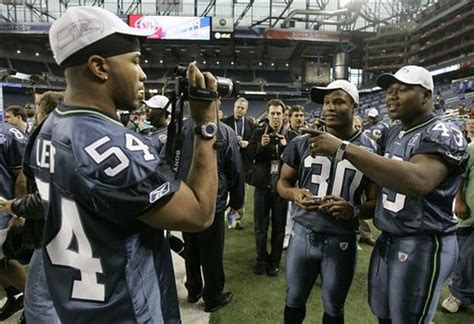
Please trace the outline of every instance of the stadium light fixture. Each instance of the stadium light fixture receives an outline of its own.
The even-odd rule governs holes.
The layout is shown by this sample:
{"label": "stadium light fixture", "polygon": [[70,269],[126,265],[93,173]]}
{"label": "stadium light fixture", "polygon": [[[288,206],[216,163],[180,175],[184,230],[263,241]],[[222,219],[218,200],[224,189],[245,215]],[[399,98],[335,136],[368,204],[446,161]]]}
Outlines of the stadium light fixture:
{"label": "stadium light fixture", "polygon": [[271,66],[273,67],[275,65],[272,61]]}
{"label": "stadium light fixture", "polygon": [[159,62],[161,63],[159,64],[163,64],[163,60],[161,58]]}
{"label": "stadium light fixture", "polygon": [[220,61],[216,61],[216,64],[219,65],[220,63]]}
{"label": "stadium light fixture", "polygon": [[287,63],[284,65],[287,67],[289,67],[289,64]]}
{"label": "stadium light fixture", "polygon": [[35,54],[35,56],[39,56],[40,55],[37,51]]}
{"label": "stadium light fixture", "polygon": [[230,64],[233,65],[234,65],[234,61],[231,61]]}
{"label": "stadium light fixture", "polygon": [[260,65],[258,66],[262,66],[262,62],[257,63]]}
{"label": "stadium light fixture", "polygon": [[147,64],[148,62],[147,58],[146,60],[145,58],[144,63]]}
{"label": "stadium light fixture", "polygon": [[17,54],[21,54],[21,50],[17,50],[17,52],[16,50]]}
{"label": "stadium light fixture", "polygon": [[206,63],[205,59],[203,62],[204,66]]}

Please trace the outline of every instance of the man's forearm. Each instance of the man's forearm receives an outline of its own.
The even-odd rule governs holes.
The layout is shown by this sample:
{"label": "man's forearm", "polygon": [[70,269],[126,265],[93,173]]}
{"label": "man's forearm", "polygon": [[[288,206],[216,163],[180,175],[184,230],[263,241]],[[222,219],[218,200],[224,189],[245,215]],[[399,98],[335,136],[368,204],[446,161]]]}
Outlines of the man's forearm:
{"label": "man's forearm", "polygon": [[26,182],[26,178],[21,169],[16,172],[15,173],[15,197],[18,198],[22,197],[27,194]]}
{"label": "man's forearm", "polygon": [[201,214],[206,217],[209,222],[212,222],[216,204],[216,198],[218,185],[217,166],[217,161],[216,152],[213,147],[215,140],[205,140],[201,139],[195,135],[194,152],[187,183],[195,195],[201,208]]}
{"label": "man's forearm", "polygon": [[433,178],[423,176],[419,169],[420,167],[411,162],[386,158],[367,151],[355,145],[349,145],[343,157],[349,160],[355,167],[361,171],[374,182],[381,186],[402,194],[413,197],[423,196],[432,190],[435,175],[433,171]]}
{"label": "man's forearm", "polygon": [[280,178],[277,184],[277,189],[280,196],[285,199],[289,201],[293,201],[294,199],[292,191],[293,188],[291,183],[288,181],[284,179]]}
{"label": "man's forearm", "polygon": [[464,186],[465,180],[463,177],[462,179],[457,192],[455,198],[456,200],[460,200],[464,201]]}

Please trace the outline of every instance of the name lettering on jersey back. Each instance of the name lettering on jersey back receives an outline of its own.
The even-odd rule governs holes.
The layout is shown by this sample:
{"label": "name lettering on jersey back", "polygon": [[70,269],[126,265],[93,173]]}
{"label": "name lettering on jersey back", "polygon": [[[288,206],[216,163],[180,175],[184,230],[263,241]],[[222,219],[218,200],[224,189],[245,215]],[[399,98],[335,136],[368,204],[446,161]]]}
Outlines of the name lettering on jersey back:
{"label": "name lettering on jersey back", "polygon": [[54,160],[56,149],[52,144],[50,140],[46,140],[42,139],[37,141],[36,156],[36,163],[38,167],[49,169],[50,174],[54,173],[54,166],[55,168]]}

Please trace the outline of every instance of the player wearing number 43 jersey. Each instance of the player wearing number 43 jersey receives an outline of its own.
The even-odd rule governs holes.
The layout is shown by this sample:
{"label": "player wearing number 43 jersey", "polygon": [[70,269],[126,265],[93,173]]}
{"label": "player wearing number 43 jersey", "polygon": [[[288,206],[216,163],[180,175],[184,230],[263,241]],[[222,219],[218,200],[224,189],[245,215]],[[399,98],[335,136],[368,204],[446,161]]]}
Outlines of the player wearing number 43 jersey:
{"label": "player wearing number 43 jersey", "polygon": [[[313,154],[314,147],[310,145],[310,135],[301,135],[289,143],[282,156],[283,165],[278,186],[279,193],[283,198],[293,201],[296,206],[293,213],[294,223],[287,252],[286,267],[287,293],[284,317],[285,324],[293,324],[302,323],[305,316],[305,305],[317,277],[321,275],[321,287],[324,309],[323,324],[344,323],[344,303],[354,275],[357,248],[356,237],[359,226],[358,216],[367,218],[373,215],[377,190],[375,185],[348,161],[339,156],[331,157]],[[372,152],[377,152],[378,148],[374,141],[353,126],[353,116],[358,103],[358,91],[355,85],[344,80],[337,80],[323,88],[313,88],[311,94],[312,100],[323,104],[322,111],[326,121],[326,131],[353,144]],[[316,198],[322,199],[319,203]]]}
{"label": "player wearing number 43 jersey", "polygon": [[[50,43],[57,62],[64,67],[67,86],[63,105],[56,109],[42,125],[29,154],[30,162],[40,194],[45,203],[46,219],[43,254],[46,279],[59,319],[64,323],[180,323],[178,303],[169,247],[161,229],[196,231],[204,230],[213,220],[217,188],[217,164],[213,146],[215,139],[196,136],[193,161],[187,185],[178,181],[170,168],[159,159],[159,154],[147,139],[126,129],[116,118],[117,109],[136,109],[146,76],[139,65],[140,49],[138,36],[149,36],[149,32],[130,28],[120,19],[104,9],[88,7],[75,7],[67,10],[63,16],[54,22],[50,30]],[[216,120],[215,102],[190,101],[191,115],[197,126]],[[195,64],[190,64],[187,73],[189,86],[216,92],[216,80],[209,74],[201,73]]]}
{"label": "player wearing number 43 jersey", "polygon": [[315,134],[312,140],[318,152],[328,155],[341,154],[370,178],[381,186],[378,197],[374,223],[382,232],[373,251],[369,273],[369,300],[371,308],[381,323],[403,324],[408,323],[429,323],[433,318],[443,283],[453,270],[457,257],[458,249],[455,235],[456,223],[452,210],[453,202],[467,159],[466,142],[458,128],[450,123],[440,120],[434,115],[432,103],[433,81],[429,71],[419,66],[405,66],[394,74],[383,74],[377,80],[378,85],[387,90],[386,103],[390,117],[400,120],[401,124],[389,129],[381,145],[385,157],[377,156],[352,145],[342,146],[340,140],[326,134]]}

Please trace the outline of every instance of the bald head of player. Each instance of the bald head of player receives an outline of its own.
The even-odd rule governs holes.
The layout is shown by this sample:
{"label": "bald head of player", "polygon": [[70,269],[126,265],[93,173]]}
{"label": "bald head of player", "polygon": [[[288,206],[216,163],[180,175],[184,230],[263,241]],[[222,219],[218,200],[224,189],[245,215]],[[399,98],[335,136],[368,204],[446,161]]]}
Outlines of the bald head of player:
{"label": "bald head of player", "polygon": [[434,86],[432,77],[429,71],[419,66],[411,65],[400,68],[395,74],[383,74],[377,78],[377,84],[382,88],[387,90],[385,101],[389,115],[392,120],[400,120],[405,128],[410,128],[429,118],[434,115],[433,108],[432,95]]}
{"label": "bald head of player", "polygon": [[131,110],[136,109],[140,101],[146,76],[140,66],[140,46],[139,37],[150,35],[150,31],[139,30],[129,27],[115,15],[103,9],[90,7],[71,8],[53,24],[50,30],[50,44],[57,63],[64,68],[67,87],[65,94],[65,102],[71,105],[95,108],[111,116],[116,116],[116,109]]}

